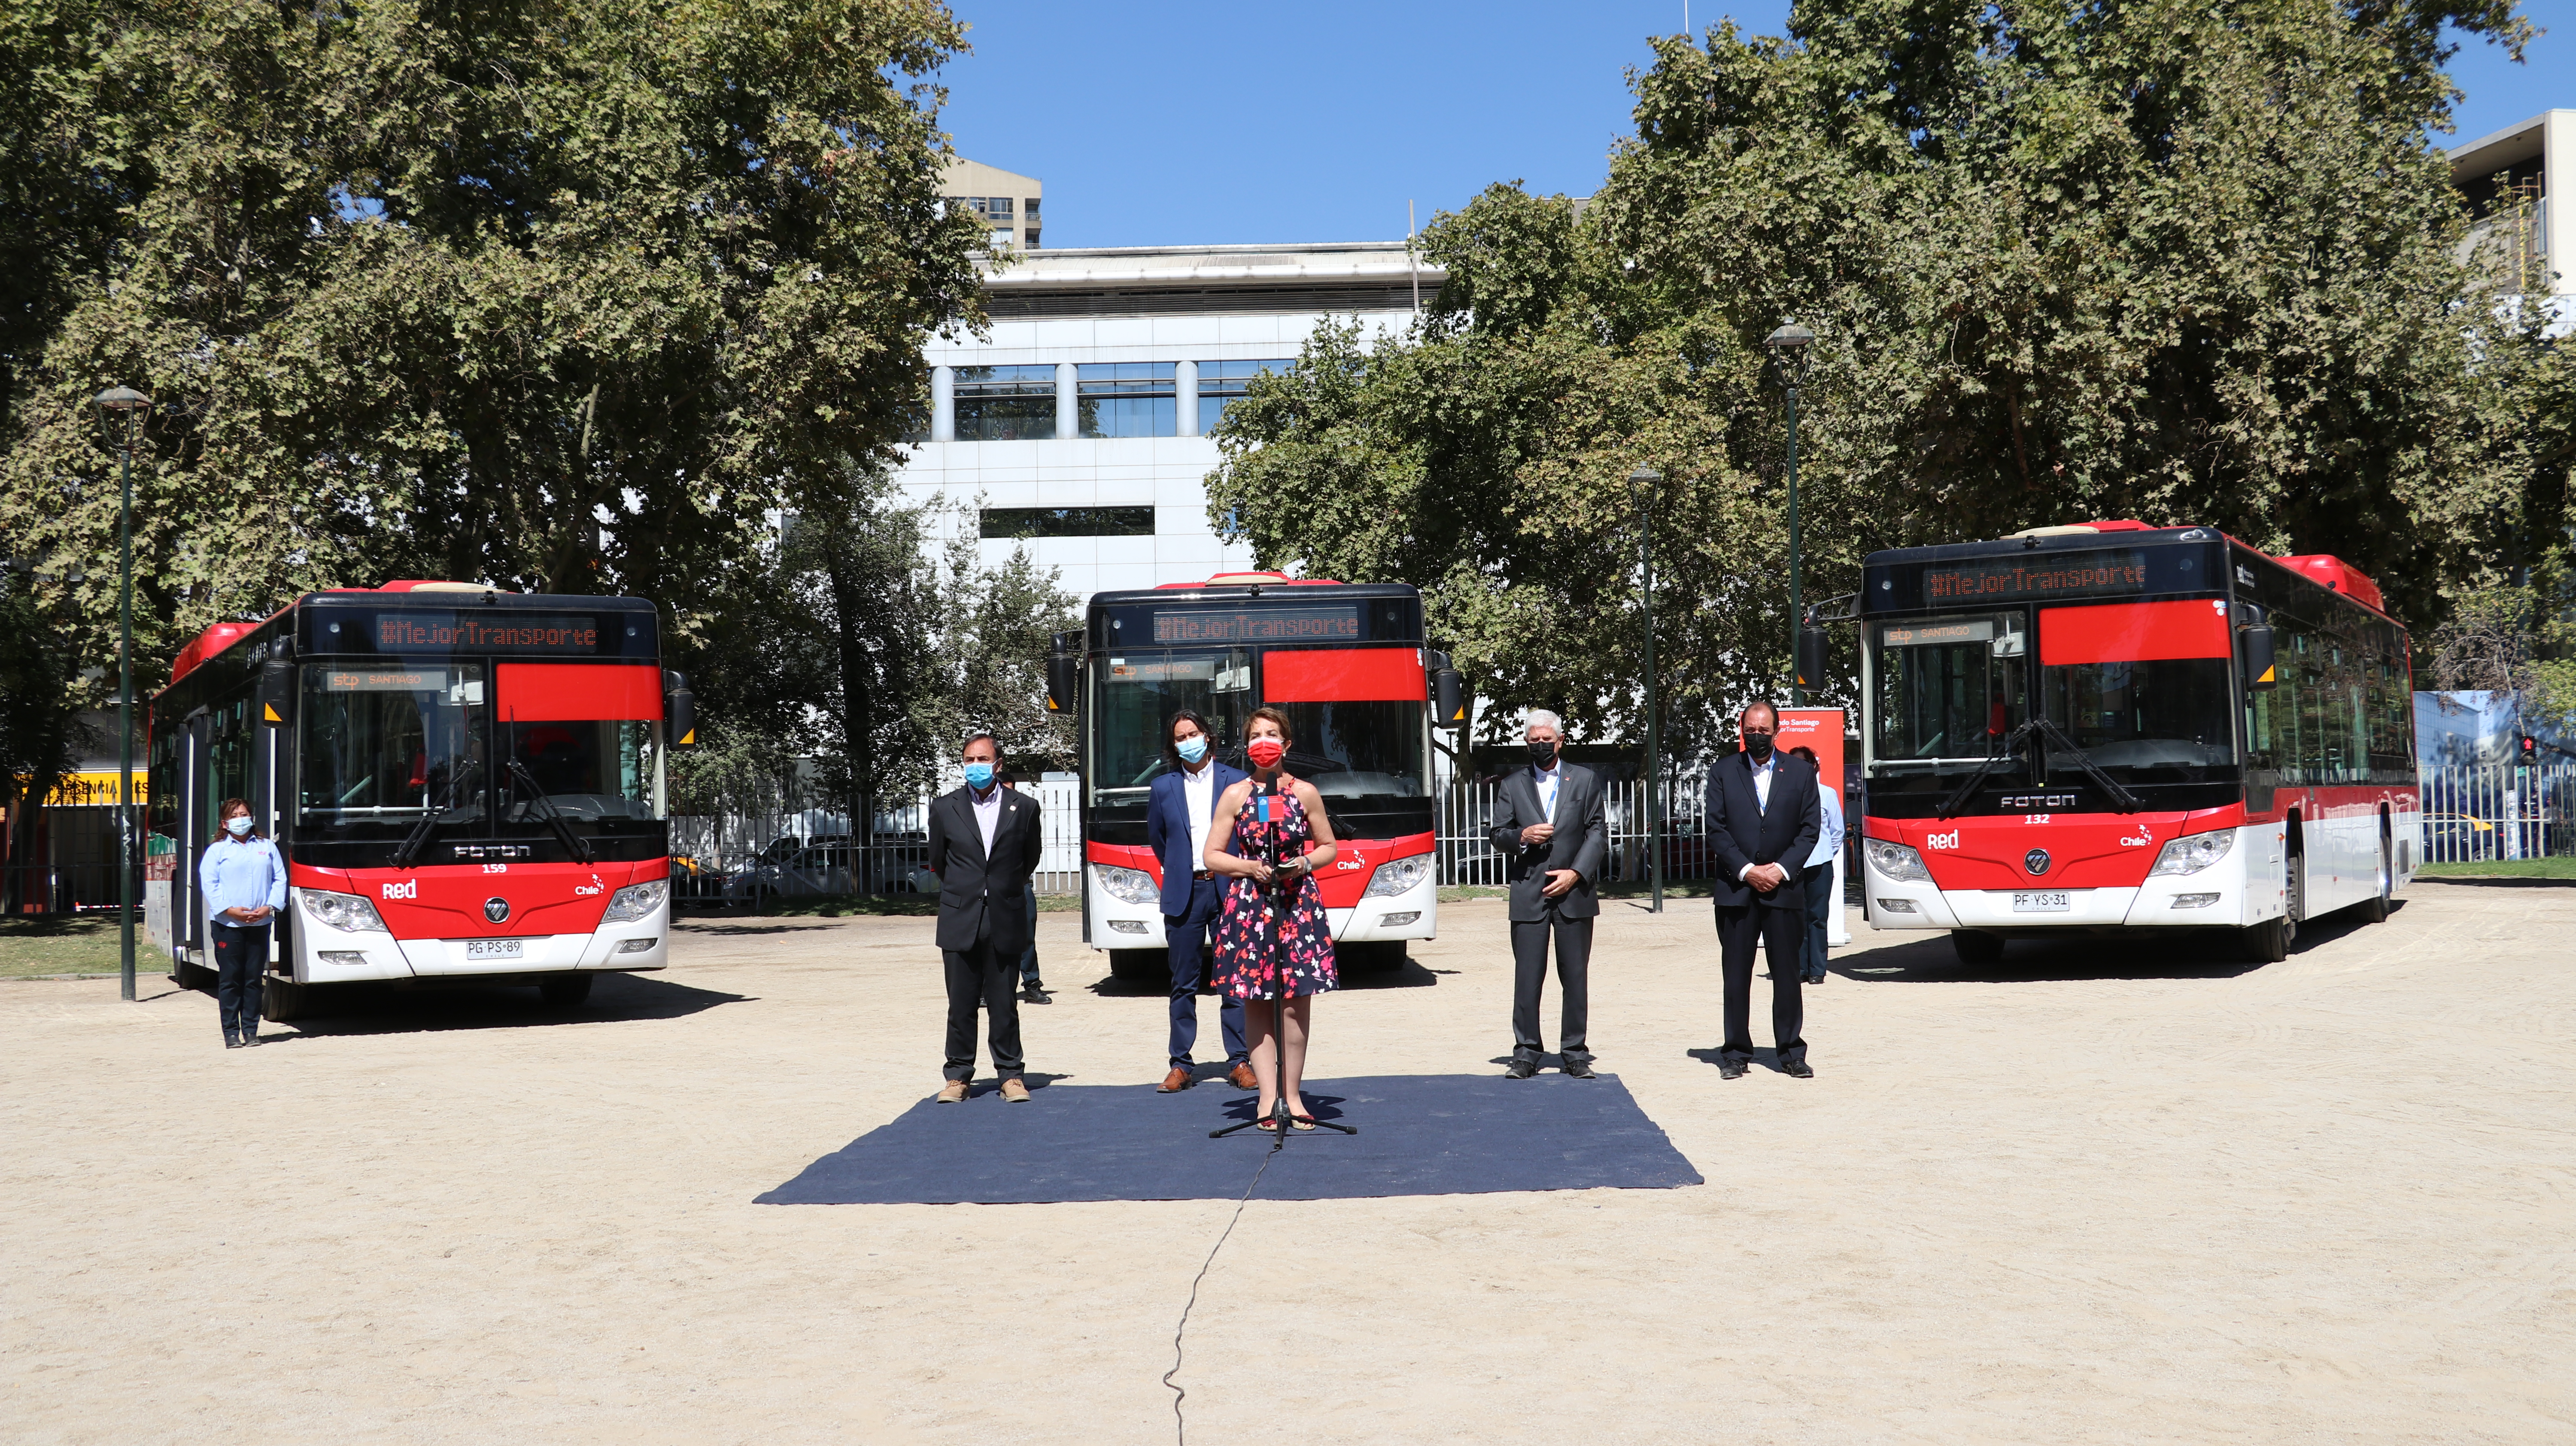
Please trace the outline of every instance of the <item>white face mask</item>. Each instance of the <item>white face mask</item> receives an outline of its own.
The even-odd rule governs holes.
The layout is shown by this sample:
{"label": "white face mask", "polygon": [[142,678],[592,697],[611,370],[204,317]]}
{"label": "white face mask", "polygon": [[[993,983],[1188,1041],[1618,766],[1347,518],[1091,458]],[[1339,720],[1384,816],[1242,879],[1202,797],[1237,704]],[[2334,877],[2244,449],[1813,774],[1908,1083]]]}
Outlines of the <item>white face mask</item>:
{"label": "white face mask", "polygon": [[239,815],[226,820],[224,826],[231,835],[237,838],[245,836],[252,828],[252,818],[248,815]]}

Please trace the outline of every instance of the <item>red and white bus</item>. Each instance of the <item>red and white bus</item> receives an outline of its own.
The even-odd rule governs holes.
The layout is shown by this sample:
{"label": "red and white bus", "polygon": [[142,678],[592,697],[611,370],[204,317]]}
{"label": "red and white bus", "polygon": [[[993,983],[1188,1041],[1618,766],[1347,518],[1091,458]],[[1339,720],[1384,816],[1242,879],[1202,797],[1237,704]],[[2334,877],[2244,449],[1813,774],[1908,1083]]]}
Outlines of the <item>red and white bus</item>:
{"label": "red and white bus", "polygon": [[2419,818],[2408,641],[2370,580],[2332,556],[2270,557],[2212,529],[2113,521],[2032,530],[1997,541],[1884,551],[1867,557],[1857,612],[1863,631],[1864,911],[1877,929],[1949,930],[1962,961],[1992,962],[2009,939],[2140,929],[2232,929],[2255,959],[2282,959],[2301,920],[2348,907],[2376,922],[2413,873]]}
{"label": "red and white bus", "polygon": [[670,743],[690,741],[692,699],[679,678],[661,669],[655,607],[639,598],[505,594],[479,585],[400,581],[379,589],[309,593],[259,624],[217,624],[179,654],[170,685],[149,701],[150,826],[146,925],[183,985],[211,982],[211,946],[195,871],[221,800],[240,796],[289,864],[289,901],[273,933],[263,1012],[280,1021],[311,1007],[313,989],[345,982],[446,977],[534,985],[555,1005],[578,1004],[599,972],[660,969],[666,961],[669,917],[665,760]]}
{"label": "red and white bus", "polygon": [[1149,590],[1102,592],[1090,599],[1084,632],[1058,635],[1049,670],[1051,708],[1079,710],[1085,938],[1122,977],[1148,978],[1165,970],[1159,862],[1147,848],[1147,801],[1152,780],[1167,769],[1162,743],[1172,713],[1188,707],[1207,717],[1219,756],[1241,768],[1244,720],[1259,706],[1277,706],[1292,719],[1294,739],[1285,768],[1320,791],[1339,845],[1335,864],[1318,881],[1343,968],[1359,970],[1400,966],[1406,941],[1437,936],[1436,859],[1431,733],[1433,687],[1442,688],[1442,726],[1463,723],[1467,708],[1444,656],[1426,652],[1420,594],[1414,587],[1292,579],[1276,572],[1245,572]]}

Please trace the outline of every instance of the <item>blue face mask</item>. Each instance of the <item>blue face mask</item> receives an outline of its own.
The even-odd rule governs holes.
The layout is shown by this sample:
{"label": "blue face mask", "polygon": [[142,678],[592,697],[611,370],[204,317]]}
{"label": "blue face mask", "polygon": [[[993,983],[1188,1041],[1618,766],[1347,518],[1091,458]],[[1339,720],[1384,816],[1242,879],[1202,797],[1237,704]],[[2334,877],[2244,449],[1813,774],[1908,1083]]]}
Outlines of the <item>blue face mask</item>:
{"label": "blue face mask", "polygon": [[996,773],[994,764],[982,761],[968,762],[964,768],[964,776],[968,785],[979,792],[989,788],[992,784]]}
{"label": "blue face mask", "polygon": [[1196,764],[1207,755],[1207,743],[1204,735],[1194,735],[1179,742],[1176,746],[1179,756],[1187,763]]}
{"label": "blue face mask", "polygon": [[230,834],[238,838],[247,835],[252,826],[252,819],[246,814],[227,819],[224,826]]}

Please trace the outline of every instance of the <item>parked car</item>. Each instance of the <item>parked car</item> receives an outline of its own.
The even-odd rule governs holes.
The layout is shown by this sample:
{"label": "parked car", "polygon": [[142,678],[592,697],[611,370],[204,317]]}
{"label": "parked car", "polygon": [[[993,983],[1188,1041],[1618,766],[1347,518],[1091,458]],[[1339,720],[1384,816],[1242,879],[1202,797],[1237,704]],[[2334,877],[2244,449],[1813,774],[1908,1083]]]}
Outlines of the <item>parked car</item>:
{"label": "parked car", "polygon": [[722,896],[729,902],[747,902],[757,895],[790,897],[857,893],[863,855],[868,891],[879,894],[936,892],[939,878],[927,868],[927,835],[918,832],[880,837],[863,849],[854,849],[848,835],[825,835],[807,839],[780,838],[764,848],[751,864],[726,877]]}

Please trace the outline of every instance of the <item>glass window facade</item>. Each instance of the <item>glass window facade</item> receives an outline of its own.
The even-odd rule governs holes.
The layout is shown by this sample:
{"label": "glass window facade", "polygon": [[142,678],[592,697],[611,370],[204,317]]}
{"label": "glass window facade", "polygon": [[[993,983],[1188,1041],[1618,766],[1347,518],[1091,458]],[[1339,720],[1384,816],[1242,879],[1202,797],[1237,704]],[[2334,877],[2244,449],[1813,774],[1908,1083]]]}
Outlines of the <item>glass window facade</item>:
{"label": "glass window facade", "polygon": [[1059,537],[1152,536],[1155,530],[1154,508],[1147,506],[1072,508],[985,508],[980,515],[980,536],[989,539],[1021,539]]}
{"label": "glass window facade", "polygon": [[1202,436],[1212,432],[1221,419],[1227,406],[1244,395],[1250,378],[1263,372],[1286,372],[1293,364],[1288,359],[1203,362],[1199,364],[1199,425]]}
{"label": "glass window facade", "polygon": [[1048,365],[958,367],[954,374],[955,437],[960,441],[1045,439],[1055,436],[1055,367]]}
{"label": "glass window facade", "polygon": [[1176,419],[1175,363],[1132,362],[1081,364],[1077,372],[1080,435],[1089,438],[1155,437],[1175,435]]}

